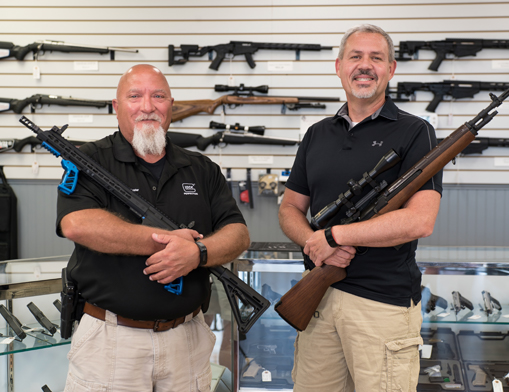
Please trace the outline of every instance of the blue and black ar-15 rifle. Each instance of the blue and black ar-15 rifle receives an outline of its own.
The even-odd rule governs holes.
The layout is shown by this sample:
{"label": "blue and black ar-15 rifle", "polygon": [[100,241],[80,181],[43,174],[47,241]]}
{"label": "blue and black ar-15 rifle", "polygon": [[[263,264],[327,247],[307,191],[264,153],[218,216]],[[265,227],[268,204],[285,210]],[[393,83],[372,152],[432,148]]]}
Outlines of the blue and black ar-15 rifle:
{"label": "blue and black ar-15 rifle", "polygon": [[[65,171],[65,176],[59,187],[61,191],[67,194],[74,192],[77,182],[79,172],[86,175],[124,203],[136,214],[143,219],[143,224],[168,230],[175,230],[186,228],[186,226],[175,222],[134,192],[127,186],[96,162],[77,148],[74,144],[62,137],[67,125],[59,128],[55,126],[50,130],[44,131],[24,116],[19,121],[33,131],[42,142],[43,146],[57,157],[62,157],[62,166]],[[223,285],[236,320],[240,332],[246,333],[269,306],[270,302],[230,271],[223,267],[217,266],[208,268],[210,272],[216,276]],[[182,288],[182,278],[178,278],[176,283],[164,286],[167,290],[178,295]]]}

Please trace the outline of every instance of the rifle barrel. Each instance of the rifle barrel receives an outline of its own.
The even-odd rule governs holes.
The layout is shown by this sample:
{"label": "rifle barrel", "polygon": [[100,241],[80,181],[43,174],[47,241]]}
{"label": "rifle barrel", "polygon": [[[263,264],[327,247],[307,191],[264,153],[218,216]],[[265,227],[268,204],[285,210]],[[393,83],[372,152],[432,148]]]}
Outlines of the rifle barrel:
{"label": "rifle barrel", "polygon": [[42,40],[44,41],[36,41],[36,43],[42,44],[43,51],[45,45],[55,45],[58,49],[58,46],[75,47],[80,48],[97,49],[101,49],[107,51],[118,51],[138,53],[140,51],[137,49],[131,49],[114,47],[96,46],[80,44],[68,43],[61,41]]}

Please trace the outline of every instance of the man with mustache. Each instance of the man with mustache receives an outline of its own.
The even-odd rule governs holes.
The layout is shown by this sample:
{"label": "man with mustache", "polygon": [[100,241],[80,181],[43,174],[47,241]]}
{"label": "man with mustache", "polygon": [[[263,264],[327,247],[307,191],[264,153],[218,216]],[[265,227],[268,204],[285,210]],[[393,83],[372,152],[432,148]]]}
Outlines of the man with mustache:
{"label": "man with mustache", "polygon": [[[57,233],[75,242],[75,249],[68,266],[68,277],[76,282],[78,291],[85,301],[83,316],[72,338],[72,345],[68,356],[70,361],[65,391],[209,391],[211,382],[210,356],[216,338],[204,321],[202,308],[207,306],[210,292],[209,275],[205,267],[217,266],[231,261],[250,245],[249,234],[242,216],[218,166],[205,156],[175,146],[167,135],[171,119],[173,99],[167,80],[160,70],[150,65],[144,64],[132,67],[121,77],[113,104],[118,119],[119,131],[98,141],[84,145],[79,148],[174,221],[188,225],[195,221],[193,228],[170,231],[141,225],[141,219],[108,192],[82,174],[72,195],[58,194]],[[163,287],[183,276],[182,295],[171,293]]]}
{"label": "man with mustache", "polygon": [[[287,236],[301,246],[310,260],[306,262],[306,270],[327,264],[346,268],[346,278],[329,288],[305,331],[299,332],[295,344],[295,359],[293,375],[295,392],[334,392],[415,391],[418,379],[421,317],[420,290],[421,275],[415,260],[416,240],[432,233],[439,207],[442,189],[442,172],[438,173],[410,198],[402,208],[367,221],[342,225],[338,222],[345,217],[345,207],[332,219],[327,229],[313,232],[306,217],[308,209],[313,216],[347,190],[349,179],[360,180],[365,172],[369,172],[392,147],[402,160],[390,169],[376,177],[377,182],[384,180],[390,185],[436,145],[436,137],[433,127],[422,119],[400,110],[384,92],[396,69],[392,39],[380,28],[372,25],[361,25],[348,30],[343,37],[336,62],[336,71],[347,97],[347,102],[334,117],[325,119],[310,127],[300,145],[279,212],[280,225]],[[354,204],[374,188],[368,185],[351,200]]]}

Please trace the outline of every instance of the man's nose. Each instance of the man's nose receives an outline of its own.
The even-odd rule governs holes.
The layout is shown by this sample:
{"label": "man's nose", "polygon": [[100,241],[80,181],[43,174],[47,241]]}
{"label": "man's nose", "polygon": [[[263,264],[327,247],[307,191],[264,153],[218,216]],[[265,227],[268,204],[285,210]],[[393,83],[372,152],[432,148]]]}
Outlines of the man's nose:
{"label": "man's nose", "polygon": [[363,56],[360,63],[359,64],[359,69],[369,69],[369,70],[373,69],[373,64],[371,58],[368,56]]}
{"label": "man's nose", "polygon": [[155,107],[152,101],[151,97],[143,97],[141,106],[141,110],[144,112],[153,112]]}

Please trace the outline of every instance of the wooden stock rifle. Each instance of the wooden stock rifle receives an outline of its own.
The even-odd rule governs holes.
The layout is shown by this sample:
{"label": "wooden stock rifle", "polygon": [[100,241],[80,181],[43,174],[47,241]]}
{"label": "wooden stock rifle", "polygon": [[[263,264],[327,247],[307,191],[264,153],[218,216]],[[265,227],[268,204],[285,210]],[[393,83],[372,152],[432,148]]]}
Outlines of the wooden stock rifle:
{"label": "wooden stock rifle", "polygon": [[266,96],[254,95],[252,92],[267,93],[269,88],[267,85],[263,85],[255,87],[246,87],[242,84],[239,86],[215,85],[215,92],[228,91],[234,91],[234,93],[222,96],[214,100],[210,99],[178,101],[174,101],[172,112],[172,121],[175,122],[200,113],[204,113],[213,114],[218,106],[227,105],[232,108],[242,105],[266,105],[277,104],[282,105],[282,114],[287,110],[297,110],[303,108],[325,109],[326,105],[312,102],[338,102],[341,100],[337,97],[298,97],[276,96]]}
{"label": "wooden stock rifle", "polygon": [[[359,212],[348,218],[341,221],[342,224],[368,220],[372,218],[398,209],[430,179],[467,147],[475,138],[479,130],[492,120],[499,112],[491,110],[501,105],[509,95],[509,88],[499,96],[489,93],[492,103],[474,118],[461,126],[440,143],[393,183],[387,187]],[[328,287],[346,277],[345,269],[326,264],[314,268],[286,293],[275,306],[276,312],[289,324],[300,331],[304,331]],[[322,217],[331,218],[339,209],[339,203],[333,202],[327,206],[314,217],[314,221],[326,225]]]}

